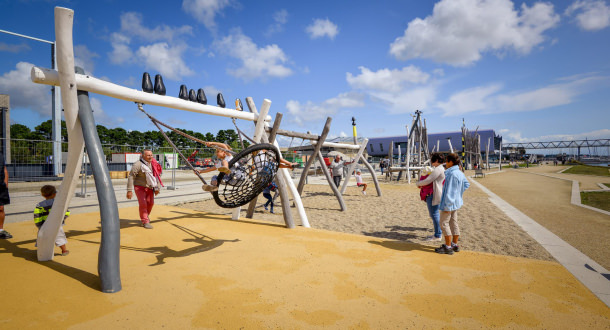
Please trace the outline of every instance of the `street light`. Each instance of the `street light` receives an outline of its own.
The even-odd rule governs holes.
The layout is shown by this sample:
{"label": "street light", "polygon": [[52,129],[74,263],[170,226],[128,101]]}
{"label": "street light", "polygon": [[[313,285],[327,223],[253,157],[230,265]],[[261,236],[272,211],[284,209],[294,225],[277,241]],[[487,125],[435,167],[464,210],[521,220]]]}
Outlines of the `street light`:
{"label": "street light", "polygon": [[[60,108],[56,106],[56,103],[62,104],[58,102],[60,97],[58,87],[53,86],[51,87],[52,97],[52,129],[53,151],[53,167],[54,175],[57,176],[63,172],[62,166],[61,139],[61,115]],[[3,33],[16,36],[49,44],[51,45],[51,68],[55,70],[55,42],[20,34],[0,29],[0,32]]]}

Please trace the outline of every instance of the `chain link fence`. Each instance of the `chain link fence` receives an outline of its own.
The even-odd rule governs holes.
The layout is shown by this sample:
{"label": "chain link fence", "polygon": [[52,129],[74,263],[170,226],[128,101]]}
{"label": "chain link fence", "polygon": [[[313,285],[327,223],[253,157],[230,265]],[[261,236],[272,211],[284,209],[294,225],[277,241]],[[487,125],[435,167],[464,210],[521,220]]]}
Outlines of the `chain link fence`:
{"label": "chain link fence", "polygon": [[[30,182],[61,180],[60,176],[54,176],[53,151],[53,141],[35,140],[7,139],[6,144],[11,147],[6,149],[5,159],[10,181],[15,182],[23,181]],[[154,157],[162,166],[166,170],[175,170],[190,169],[187,165],[171,147],[158,147],[147,145],[119,145],[103,144],[102,146],[108,168],[112,175],[116,174],[116,178],[125,178],[133,163],[138,160],[142,151],[146,149],[152,150]],[[179,149],[183,155],[188,158],[193,166],[201,168],[211,166],[216,151],[212,148],[196,148],[190,147]],[[67,159],[68,142],[61,142],[61,150],[62,168],[60,173],[64,173]],[[86,148],[84,153],[82,174],[92,175]],[[4,139],[0,139],[2,143],[5,143]]]}

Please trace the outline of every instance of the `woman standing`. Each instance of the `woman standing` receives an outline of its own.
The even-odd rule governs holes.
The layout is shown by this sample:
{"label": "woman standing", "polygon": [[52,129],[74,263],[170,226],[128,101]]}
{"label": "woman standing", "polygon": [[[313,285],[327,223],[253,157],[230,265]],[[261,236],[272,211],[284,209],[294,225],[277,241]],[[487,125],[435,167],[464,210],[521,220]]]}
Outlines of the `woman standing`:
{"label": "woman standing", "polygon": [[426,201],[430,217],[432,218],[434,229],[434,235],[426,237],[426,241],[440,241],[442,237],[442,234],[440,226],[440,217],[439,206],[441,199],[443,187],[443,183],[445,178],[445,170],[442,164],[444,162],[444,158],[441,154],[435,153],[431,155],[431,165],[434,167],[434,171],[427,177],[425,179],[418,182],[416,184],[420,189],[424,186],[431,184],[433,185],[433,192],[426,197]]}

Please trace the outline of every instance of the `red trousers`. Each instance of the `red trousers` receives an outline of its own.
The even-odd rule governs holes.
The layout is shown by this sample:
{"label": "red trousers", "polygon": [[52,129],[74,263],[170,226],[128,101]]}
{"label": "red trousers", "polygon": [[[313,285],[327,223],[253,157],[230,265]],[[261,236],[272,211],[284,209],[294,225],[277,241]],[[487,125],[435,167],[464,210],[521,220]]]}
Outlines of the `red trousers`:
{"label": "red trousers", "polygon": [[140,218],[142,223],[145,224],[150,222],[149,215],[154,205],[154,190],[146,187],[134,185],[135,193],[137,197],[139,205],[139,212]]}

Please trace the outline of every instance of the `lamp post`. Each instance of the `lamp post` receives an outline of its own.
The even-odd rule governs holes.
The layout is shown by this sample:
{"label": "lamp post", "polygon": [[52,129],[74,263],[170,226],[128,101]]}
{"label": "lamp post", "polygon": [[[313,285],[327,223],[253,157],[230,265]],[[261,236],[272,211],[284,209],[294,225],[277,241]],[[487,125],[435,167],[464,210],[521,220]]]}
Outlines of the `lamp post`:
{"label": "lamp post", "polygon": [[[59,87],[51,86],[52,98],[52,129],[53,151],[53,173],[56,177],[63,172],[62,163],[61,140],[61,108],[56,106],[56,104],[61,104],[60,99]],[[0,29],[0,32],[3,33],[20,37],[41,42],[46,43],[51,45],[51,68],[55,70],[55,42],[37,38]]]}

